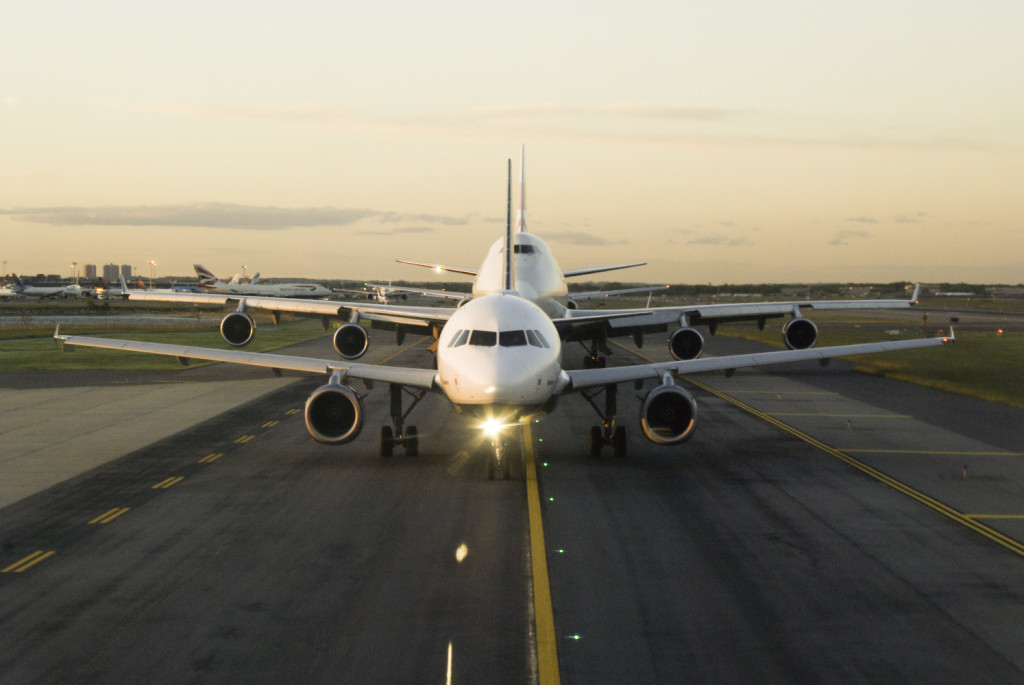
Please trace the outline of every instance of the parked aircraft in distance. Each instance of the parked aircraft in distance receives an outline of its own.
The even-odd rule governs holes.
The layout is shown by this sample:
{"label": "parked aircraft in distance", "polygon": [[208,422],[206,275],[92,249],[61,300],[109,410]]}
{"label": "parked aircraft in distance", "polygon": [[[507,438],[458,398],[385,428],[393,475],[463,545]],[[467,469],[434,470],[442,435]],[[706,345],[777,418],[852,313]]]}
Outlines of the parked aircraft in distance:
{"label": "parked aircraft in distance", "polygon": [[[477,273],[473,299],[437,319],[436,369],[370,365],[353,362],[77,336],[54,335],[66,344],[175,356],[184,363],[194,358],[329,375],[328,382],[312,392],[304,406],[307,432],[322,444],[345,444],[359,436],[364,422],[363,397],[349,384],[356,380],[389,384],[391,422],[380,429],[380,455],[389,457],[398,444],[411,456],[419,453],[417,427],[404,425],[405,417],[428,392],[444,394],[456,411],[474,418],[492,437],[493,452],[486,463],[489,479],[500,473],[509,478],[511,456],[519,453],[516,426],[525,419],[553,411],[561,398],[576,392],[582,394],[597,411],[602,421],[590,429],[590,453],[596,457],[609,442],[618,457],[626,454],[626,428],[618,423],[616,400],[618,384],[652,381],[656,384],[643,397],[638,419],[643,436],[657,445],[676,445],[688,439],[695,428],[697,407],[690,393],[675,384],[674,376],[806,360],[825,361],[834,357],[936,346],[951,341],[952,337],[892,341],[810,349],[792,349],[705,359],[692,359],[608,368],[565,369],[562,342],[571,336],[576,325],[595,326],[630,317],[640,326],[652,310],[629,310],[625,313],[556,317],[542,307],[544,293],[537,286],[553,291],[564,285],[562,271],[552,271],[553,257],[538,250],[546,246],[521,230],[513,233],[511,217],[511,163],[509,159],[508,205],[505,235],[488,254]],[[350,359],[366,350],[365,330],[350,322],[335,333],[335,348]],[[393,309],[416,324],[411,308],[399,307]],[[349,304],[323,303],[346,307],[357,316],[364,311]],[[592,399],[604,392],[603,410]],[[517,260],[516,255],[532,255],[537,261]],[[412,406],[403,409],[405,395],[412,396]],[[530,253],[517,248],[525,246],[535,248]],[[361,350],[348,349],[350,343]]]}
{"label": "parked aircraft in distance", "polygon": [[83,297],[83,290],[79,284],[75,284],[52,286],[43,286],[25,285],[16,274],[11,274],[10,278],[12,282],[7,284],[7,289],[17,295],[32,297],[47,298],[66,297]]}
{"label": "parked aircraft in distance", "polygon": [[240,283],[237,276],[229,282],[221,281],[202,265],[195,264],[194,268],[199,279],[199,287],[208,292],[234,295],[255,296],[261,295],[274,297],[324,299],[332,295],[331,291],[323,285],[311,283],[291,283],[267,284],[259,283],[259,273],[247,284]]}

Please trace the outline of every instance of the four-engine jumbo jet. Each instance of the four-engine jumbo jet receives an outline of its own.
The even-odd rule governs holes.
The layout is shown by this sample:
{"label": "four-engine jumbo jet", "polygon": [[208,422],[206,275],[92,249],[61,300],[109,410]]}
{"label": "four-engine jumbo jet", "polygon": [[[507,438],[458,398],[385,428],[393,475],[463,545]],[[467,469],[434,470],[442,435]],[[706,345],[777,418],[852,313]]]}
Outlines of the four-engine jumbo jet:
{"label": "four-engine jumbo jet", "polygon": [[[561,397],[579,391],[588,399],[601,390],[605,392],[604,412],[592,401],[603,422],[590,430],[590,451],[595,457],[608,442],[619,457],[626,453],[625,427],[617,425],[615,393],[618,383],[652,380],[657,384],[644,397],[638,418],[644,437],[659,445],[676,445],[689,438],[695,427],[696,403],[687,391],[675,384],[673,375],[725,370],[812,359],[823,363],[832,357],[935,346],[952,341],[952,337],[894,341],[810,349],[785,350],[707,359],[695,359],[608,368],[569,370],[562,367],[562,342],[566,329],[537,303],[536,290],[528,297],[516,287],[529,282],[516,272],[522,265],[514,247],[537,243],[516,241],[511,227],[511,163],[510,159],[506,234],[480,270],[481,291],[442,321],[438,334],[437,369],[407,368],[271,354],[97,338],[54,334],[66,345],[95,347],[174,356],[185,363],[192,358],[330,375],[328,382],[311,393],[305,405],[305,424],[312,438],[324,444],[344,444],[358,437],[365,419],[361,395],[349,384],[355,380],[389,384],[391,424],[381,428],[380,452],[388,457],[399,444],[412,456],[419,452],[418,432],[415,427],[404,425],[403,394],[413,395],[413,407],[428,391],[445,395],[455,410],[476,418],[483,429],[493,431],[494,452],[488,460],[488,477],[501,473],[508,479],[515,432],[506,429],[524,419],[552,411]],[[635,310],[626,315],[642,319]],[[483,279],[497,276],[497,282]]]}

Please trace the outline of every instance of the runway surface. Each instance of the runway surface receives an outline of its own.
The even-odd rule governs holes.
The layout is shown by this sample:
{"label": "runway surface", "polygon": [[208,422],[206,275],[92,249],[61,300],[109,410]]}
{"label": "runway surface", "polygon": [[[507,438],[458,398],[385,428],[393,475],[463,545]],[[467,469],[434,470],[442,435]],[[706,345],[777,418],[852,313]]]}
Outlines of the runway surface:
{"label": "runway surface", "polygon": [[[846,363],[823,369],[806,366],[694,378],[700,420],[694,438],[680,447],[662,448],[643,440],[636,424],[637,391],[621,386],[619,414],[629,433],[629,457],[587,458],[587,431],[598,418],[580,397],[565,397],[554,414],[531,426],[523,454],[537,462],[559,672],[562,682],[1024,682],[1024,525],[1022,412],[858,374]],[[510,482],[487,482],[473,427],[440,397],[427,397],[410,416],[420,435],[420,457],[377,456],[378,429],[387,413],[387,390],[379,385],[366,395],[367,426],[354,444],[332,448],[314,443],[305,433],[300,409],[306,397],[323,379],[300,379],[0,509],[0,679],[4,682],[447,682],[539,682],[527,498],[521,465]],[[236,371],[219,365],[179,379],[199,387]],[[405,352],[396,362],[421,366],[429,360],[421,344]],[[55,430],[75,433],[77,416],[54,417]],[[745,349],[746,343],[715,339],[718,354]],[[296,352],[329,355],[321,341]],[[642,350],[662,359],[660,339]],[[375,359],[395,349],[386,343],[374,349]],[[619,349],[610,362],[630,361]],[[96,393],[124,392],[109,385]]]}

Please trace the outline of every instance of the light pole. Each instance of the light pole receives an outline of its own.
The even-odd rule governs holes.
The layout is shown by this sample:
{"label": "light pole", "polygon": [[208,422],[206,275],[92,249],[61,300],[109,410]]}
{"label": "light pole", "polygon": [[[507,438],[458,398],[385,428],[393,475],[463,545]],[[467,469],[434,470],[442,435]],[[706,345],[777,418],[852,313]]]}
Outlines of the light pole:
{"label": "light pole", "polygon": [[151,260],[149,263],[150,269],[150,289],[153,289],[154,285],[153,284],[155,276],[155,271],[157,264],[155,261]]}
{"label": "light pole", "polygon": [[78,278],[77,267],[77,262],[72,262],[70,266],[72,271],[72,277],[77,285],[79,280]]}

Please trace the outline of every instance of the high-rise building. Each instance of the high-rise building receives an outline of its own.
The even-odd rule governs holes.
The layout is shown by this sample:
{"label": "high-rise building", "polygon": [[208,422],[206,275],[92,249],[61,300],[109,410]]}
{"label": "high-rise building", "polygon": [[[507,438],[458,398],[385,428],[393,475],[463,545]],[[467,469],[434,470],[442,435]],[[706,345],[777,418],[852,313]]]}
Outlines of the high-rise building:
{"label": "high-rise building", "polygon": [[103,266],[103,279],[109,283],[117,283],[119,279],[119,275],[120,271],[118,266],[115,264],[108,264]]}
{"label": "high-rise building", "polygon": [[96,265],[86,264],[84,267],[84,278],[88,281],[95,281],[97,278],[97,269]]}

